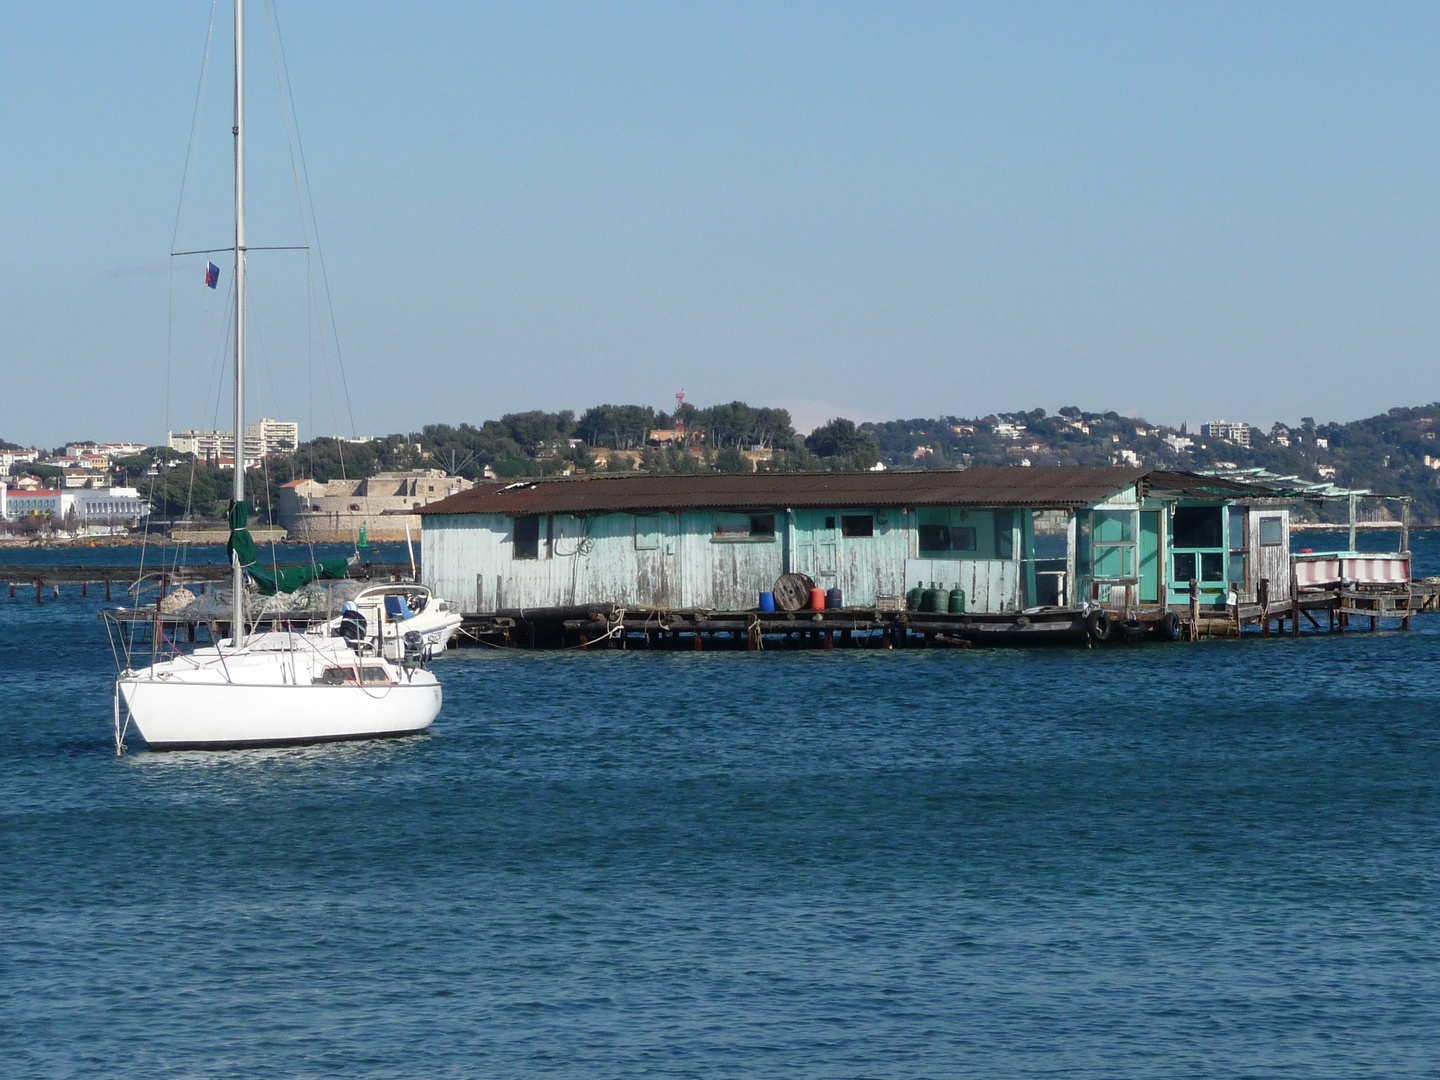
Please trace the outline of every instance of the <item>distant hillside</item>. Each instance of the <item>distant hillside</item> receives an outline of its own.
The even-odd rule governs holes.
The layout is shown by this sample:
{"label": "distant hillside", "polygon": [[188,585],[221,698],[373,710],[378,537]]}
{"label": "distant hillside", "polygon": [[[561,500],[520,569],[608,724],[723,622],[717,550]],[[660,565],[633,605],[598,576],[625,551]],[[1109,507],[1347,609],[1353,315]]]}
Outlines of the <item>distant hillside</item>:
{"label": "distant hillside", "polygon": [[[1218,435],[1154,425],[1142,418],[1064,408],[1052,416],[1043,409],[971,418],[953,416],[860,424],[836,419],[802,437],[784,410],[753,407],[738,401],[703,409],[686,404],[675,415],[638,405],[599,405],[580,413],[534,411],[507,415],[475,425],[429,425],[421,430],[358,443],[319,437],[301,445],[294,453],[272,457],[250,485],[263,514],[277,486],[302,475],[325,479],[415,468],[437,468],[473,479],[640,470],[661,473],[866,469],[879,462],[892,469],[956,468],[978,463],[1019,466],[1128,464],[1188,469],[1263,467],[1279,474],[1413,497],[1413,521],[1440,525],[1440,403],[1391,411],[1351,423],[1316,424],[1310,417],[1293,429],[1278,424],[1267,430],[1236,425]],[[162,475],[148,482],[158,511],[170,516],[183,512],[222,512],[227,480],[211,465],[180,488]]]}
{"label": "distant hillside", "polygon": [[1391,409],[1386,413],[1353,422],[1318,424],[1306,417],[1298,427],[1248,428],[1249,444],[1151,424],[1139,418],[1067,408],[1052,416],[1041,410],[972,419],[949,417],[861,425],[877,441],[882,458],[889,467],[943,468],[974,464],[1140,464],[1192,469],[1261,467],[1282,475],[1413,497],[1412,517],[1418,522],[1440,523],[1440,402],[1421,407]]}

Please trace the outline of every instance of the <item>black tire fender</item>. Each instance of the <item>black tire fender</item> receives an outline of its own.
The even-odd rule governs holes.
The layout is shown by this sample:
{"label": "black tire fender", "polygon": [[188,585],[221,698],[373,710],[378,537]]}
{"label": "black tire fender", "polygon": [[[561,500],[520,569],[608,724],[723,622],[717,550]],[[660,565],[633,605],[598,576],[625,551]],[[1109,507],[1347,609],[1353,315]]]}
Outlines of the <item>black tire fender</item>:
{"label": "black tire fender", "polygon": [[1124,621],[1112,628],[1112,632],[1118,630],[1123,636],[1126,643],[1134,643],[1142,641],[1146,635],[1146,625],[1138,619],[1131,618]]}
{"label": "black tire fender", "polygon": [[1085,622],[1086,632],[1092,640],[1098,643],[1106,641],[1110,635],[1111,629],[1111,621],[1103,610],[1095,610],[1086,615]]}
{"label": "black tire fender", "polygon": [[1180,636],[1180,618],[1174,611],[1166,611],[1159,621],[1159,631],[1161,640],[1169,642],[1178,641]]}

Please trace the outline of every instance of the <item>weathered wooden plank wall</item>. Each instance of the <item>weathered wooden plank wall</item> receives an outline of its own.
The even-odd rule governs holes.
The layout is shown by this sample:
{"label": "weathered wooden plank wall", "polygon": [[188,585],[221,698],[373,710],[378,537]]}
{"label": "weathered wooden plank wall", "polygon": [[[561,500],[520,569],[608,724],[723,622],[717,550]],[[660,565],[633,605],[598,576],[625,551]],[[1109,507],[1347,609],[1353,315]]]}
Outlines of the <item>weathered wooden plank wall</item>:
{"label": "weathered wooden plank wall", "polygon": [[582,518],[558,515],[542,521],[538,559],[514,559],[511,519],[502,516],[471,514],[427,518],[421,545],[426,585],[470,611],[599,603],[740,610],[756,607],[760,591],[769,590],[780,575],[793,569],[809,574],[824,588],[840,587],[847,605],[873,605],[878,595],[904,592],[905,560],[916,552],[914,513],[878,510],[870,536],[844,536],[838,511],[819,516],[817,527],[795,530],[780,511],[773,537],[740,537],[716,535],[717,513],[703,511],[650,515],[609,514]]}

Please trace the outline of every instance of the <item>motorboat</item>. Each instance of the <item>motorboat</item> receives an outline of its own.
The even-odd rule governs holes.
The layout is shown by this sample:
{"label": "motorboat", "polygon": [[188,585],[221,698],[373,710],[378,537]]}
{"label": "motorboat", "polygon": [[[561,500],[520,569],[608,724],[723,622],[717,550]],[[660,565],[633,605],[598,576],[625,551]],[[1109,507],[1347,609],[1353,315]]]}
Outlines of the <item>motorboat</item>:
{"label": "motorboat", "polygon": [[415,583],[396,582],[368,586],[350,599],[341,615],[330,621],[325,628],[326,636],[345,635],[349,641],[366,641],[375,653],[392,660],[404,659],[408,634],[418,634],[427,660],[442,653],[462,623],[462,617],[446,600],[434,596],[429,588]]}

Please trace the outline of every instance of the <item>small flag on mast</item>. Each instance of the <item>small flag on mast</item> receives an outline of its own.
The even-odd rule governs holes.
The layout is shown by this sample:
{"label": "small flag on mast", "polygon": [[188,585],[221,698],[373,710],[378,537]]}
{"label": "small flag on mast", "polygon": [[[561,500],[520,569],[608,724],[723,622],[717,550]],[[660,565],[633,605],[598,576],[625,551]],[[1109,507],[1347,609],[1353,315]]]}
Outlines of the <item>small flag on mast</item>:
{"label": "small flag on mast", "polygon": [[211,261],[207,261],[205,280],[206,285],[213,290],[217,288],[220,270],[218,266]]}

